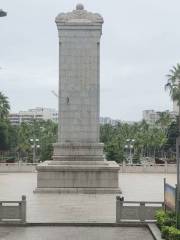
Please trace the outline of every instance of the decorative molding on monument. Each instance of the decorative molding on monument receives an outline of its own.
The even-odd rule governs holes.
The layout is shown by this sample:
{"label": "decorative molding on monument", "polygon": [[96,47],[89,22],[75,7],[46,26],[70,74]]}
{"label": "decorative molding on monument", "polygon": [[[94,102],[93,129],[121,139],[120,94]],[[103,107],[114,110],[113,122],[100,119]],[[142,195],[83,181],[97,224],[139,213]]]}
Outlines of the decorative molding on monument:
{"label": "decorative molding on monument", "polygon": [[65,13],[61,13],[56,17],[55,22],[58,23],[93,23],[102,24],[104,22],[103,18],[100,14],[96,13],[89,12],[85,10],[84,11],[84,6],[81,4],[77,4],[76,7],[76,9],[71,12]]}
{"label": "decorative molding on monument", "polygon": [[92,148],[90,147],[97,148],[102,148],[104,147],[104,143],[102,143],[96,142],[98,143],[87,142],[81,143],[83,142],[63,142],[59,143],[60,142],[56,143],[52,144],[54,145],[52,146],[57,147],[70,148],[68,147],[75,148]]}

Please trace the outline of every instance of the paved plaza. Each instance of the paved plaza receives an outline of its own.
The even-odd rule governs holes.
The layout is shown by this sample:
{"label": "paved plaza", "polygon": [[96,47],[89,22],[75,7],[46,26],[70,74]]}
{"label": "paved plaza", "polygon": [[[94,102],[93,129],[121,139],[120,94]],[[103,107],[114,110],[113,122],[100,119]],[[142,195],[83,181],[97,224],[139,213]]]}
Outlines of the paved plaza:
{"label": "paved plaza", "polygon": [[[0,200],[20,200],[22,195],[27,195],[27,221],[30,222],[115,222],[116,210],[115,212],[116,204],[116,195],[106,194],[60,194],[32,193],[36,186],[36,179],[37,181],[36,173],[0,173]],[[166,177],[169,183],[174,185],[176,181],[176,174],[120,174],[119,181],[125,200],[163,201],[163,178]]]}
{"label": "paved plaza", "polygon": [[4,227],[0,227],[0,239],[3,240],[25,240],[23,239],[30,240],[86,240],[124,240],[141,240],[139,239],[148,240],[154,240],[150,233],[148,229],[144,228],[126,227],[73,227],[26,227],[28,228],[20,227],[21,228],[13,227],[6,228]]}

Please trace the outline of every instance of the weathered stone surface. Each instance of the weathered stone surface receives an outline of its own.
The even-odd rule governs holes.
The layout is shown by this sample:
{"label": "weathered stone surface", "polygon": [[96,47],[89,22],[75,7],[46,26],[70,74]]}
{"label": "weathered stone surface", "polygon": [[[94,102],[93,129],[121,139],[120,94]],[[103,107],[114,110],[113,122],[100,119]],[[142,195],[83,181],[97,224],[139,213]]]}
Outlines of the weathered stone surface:
{"label": "weathered stone surface", "polygon": [[102,161],[95,162],[89,161],[84,163],[84,161],[75,161],[77,162],[72,161],[68,165],[69,161],[64,161],[66,162],[61,161],[57,162],[58,161],[47,161],[37,167],[38,173],[37,180],[38,178],[38,183],[37,187],[36,192],[38,192],[38,188],[41,188],[41,191],[46,192],[63,192],[68,193],[66,192],[97,193],[104,193],[108,192],[113,194],[114,192],[119,193],[118,182],[118,177],[117,173],[119,168],[114,161],[109,163],[106,161],[102,162]]}
{"label": "weathered stone surface", "polygon": [[22,240],[26,239],[27,240],[40,240],[44,239],[49,240],[67,240],[71,239],[76,240],[83,240],[87,239],[96,240],[110,240],[108,239],[117,240],[152,240],[154,239],[148,229],[144,227],[107,227],[86,227],[76,226],[72,227],[68,226],[56,227],[41,227],[35,226],[37,227],[0,227],[0,239],[9,240],[16,240],[14,239]]}
{"label": "weathered stone surface", "polygon": [[95,156],[100,156],[103,160],[103,148],[104,144],[100,143],[80,143],[76,142],[78,143],[55,143],[54,146],[54,158],[57,158],[63,156],[78,156],[76,157],[83,156],[92,156],[92,158]]}
{"label": "weathered stone surface", "polygon": [[59,36],[59,115],[58,138],[58,143],[54,143],[53,161],[47,161],[37,167],[38,175],[36,192],[46,191],[47,192],[73,192],[94,193],[98,192],[111,193],[116,193],[120,192],[118,185],[118,178],[119,166],[114,162],[109,162],[104,159],[103,150],[103,144],[99,142],[100,95],[100,40],[102,29],[103,18],[97,13],[91,13],[85,10],[82,4],[78,4],[75,10],[69,13],[62,13],[57,16],[55,21],[57,25]]}
{"label": "weathered stone surface", "polygon": [[92,25],[93,24],[101,24],[103,23],[103,19],[101,15],[97,13],[92,13],[85,10],[84,11],[84,6],[81,4],[77,4],[76,9],[71,12],[65,13],[61,13],[57,16],[55,20],[57,24],[60,23],[62,24],[67,23],[69,24],[74,23],[77,25],[78,24],[88,24],[88,23]]}

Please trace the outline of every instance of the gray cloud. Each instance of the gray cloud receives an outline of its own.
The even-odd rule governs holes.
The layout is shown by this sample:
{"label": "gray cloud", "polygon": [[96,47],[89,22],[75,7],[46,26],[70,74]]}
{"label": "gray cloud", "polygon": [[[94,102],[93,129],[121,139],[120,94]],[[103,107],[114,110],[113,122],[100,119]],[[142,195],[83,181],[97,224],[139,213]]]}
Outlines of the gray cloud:
{"label": "gray cloud", "polygon": [[[169,109],[171,106],[169,95],[164,90],[164,86],[169,68],[179,61],[180,51],[179,45],[180,39],[180,31],[178,31],[179,13],[180,4],[179,0],[169,1],[171,0],[133,0],[119,1],[115,0],[107,1],[84,0],[82,2],[89,11],[98,12],[103,15],[105,22],[103,28],[103,34],[101,44],[101,115],[126,120],[137,120],[141,119],[141,111],[149,108],[159,110]],[[56,27],[54,21],[55,16],[60,12],[70,11],[76,6],[76,1],[70,0],[66,1],[52,0],[33,0],[29,1],[19,0],[1,0],[1,7],[8,12],[8,16],[0,19],[0,65],[3,69],[0,70],[0,88],[10,99],[12,111],[17,111],[36,106],[53,107],[57,108],[57,99],[52,95],[51,90],[57,91],[58,81],[58,39]]]}

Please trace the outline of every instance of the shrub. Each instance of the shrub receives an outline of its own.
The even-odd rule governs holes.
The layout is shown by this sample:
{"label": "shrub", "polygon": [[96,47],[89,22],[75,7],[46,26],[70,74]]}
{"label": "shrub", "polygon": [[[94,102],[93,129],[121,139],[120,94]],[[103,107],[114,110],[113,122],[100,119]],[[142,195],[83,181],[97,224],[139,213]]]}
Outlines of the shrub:
{"label": "shrub", "polygon": [[180,240],[180,230],[179,230],[174,227],[169,227],[168,240]]}
{"label": "shrub", "polygon": [[155,215],[155,218],[157,222],[158,227],[161,229],[164,224],[166,216],[166,214],[164,210],[158,210]]}
{"label": "shrub", "polygon": [[176,223],[176,221],[175,214],[171,212],[166,212],[163,210],[158,210],[156,213],[155,217],[157,221],[157,224],[161,231],[162,238],[165,238],[167,240],[180,240],[180,230],[179,230],[175,227]]}
{"label": "shrub", "polygon": [[162,238],[165,238],[167,240],[169,239],[169,228],[171,227],[167,226],[162,226],[161,230],[161,234]]}
{"label": "shrub", "polygon": [[167,226],[163,226],[161,230],[161,234],[162,238],[165,238],[167,240],[180,240],[180,230],[179,230],[172,226],[171,227]]}
{"label": "shrub", "polygon": [[174,218],[168,218],[170,217],[164,219],[164,225],[166,226],[170,226],[168,227],[174,226],[175,228],[176,224],[176,219]]}
{"label": "shrub", "polygon": [[175,214],[172,212],[166,212],[163,210],[159,210],[156,212],[155,219],[157,220],[157,224],[160,229],[164,226],[170,226],[168,227],[174,226],[175,228],[176,222]]}

